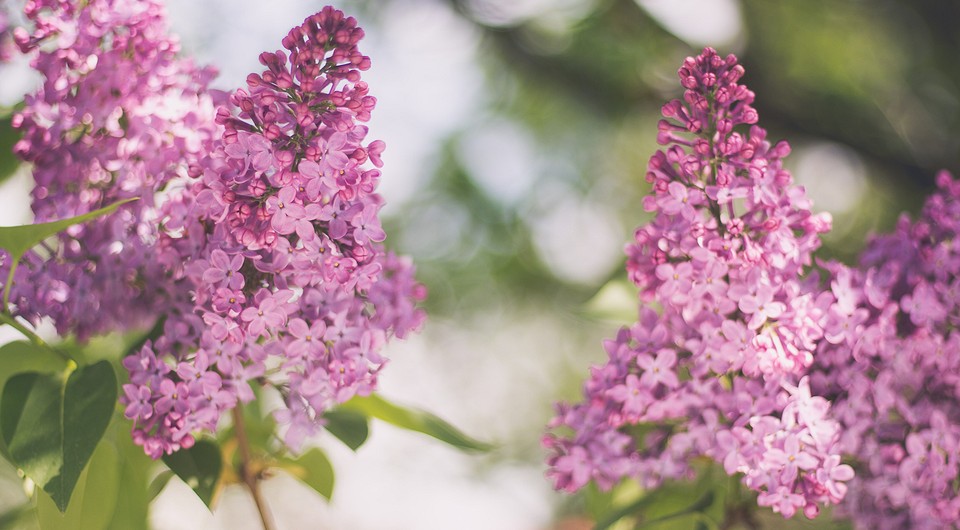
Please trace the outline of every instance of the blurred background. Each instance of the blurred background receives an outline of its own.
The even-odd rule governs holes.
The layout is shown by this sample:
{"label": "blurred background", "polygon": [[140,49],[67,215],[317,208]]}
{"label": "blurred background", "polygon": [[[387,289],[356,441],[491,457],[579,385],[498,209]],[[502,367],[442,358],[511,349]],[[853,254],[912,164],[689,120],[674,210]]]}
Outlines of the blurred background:
{"label": "blurred background", "polygon": [[[415,257],[421,281],[429,288],[428,322],[421,334],[388,347],[392,362],[381,378],[382,394],[396,401],[429,409],[478,438],[495,442],[499,448],[489,455],[467,456],[428,438],[375,423],[370,441],[355,454],[327,436],[316,440],[333,458],[338,481],[331,504],[283,474],[266,482],[265,494],[280,528],[525,530],[589,528],[584,498],[553,492],[545,477],[540,438],[557,399],[576,400],[590,364],[604,360],[600,341],[636,318],[635,294],[623,274],[623,246],[647,217],[641,206],[646,161],[654,150],[660,105],[681,93],[675,72],[683,59],[707,45],[738,55],[747,72],[743,82],[756,93],[760,122],[774,140],[788,139],[794,148],[787,164],[821,210],[832,212],[835,224],[821,256],[851,261],[871,233],[890,230],[901,211],[916,211],[939,169],[960,170],[960,31],[960,3],[926,0],[345,0],[336,6],[358,18],[367,35],[360,48],[374,63],[365,77],[378,101],[369,136],[387,142],[382,190],[389,248]],[[236,0],[168,0],[169,19],[187,54],[222,71],[216,87],[231,90],[256,70],[260,51],[277,49],[288,29],[324,4],[315,2]],[[183,482],[172,481],[151,508],[155,529],[258,529],[256,513],[244,489],[229,487],[211,515]],[[1,224],[29,222],[29,172],[22,168],[0,187]],[[23,64],[0,66],[0,105],[12,105],[37,83]],[[0,130],[0,171],[11,171],[11,133],[6,122]],[[14,11],[22,2],[3,0]]]}

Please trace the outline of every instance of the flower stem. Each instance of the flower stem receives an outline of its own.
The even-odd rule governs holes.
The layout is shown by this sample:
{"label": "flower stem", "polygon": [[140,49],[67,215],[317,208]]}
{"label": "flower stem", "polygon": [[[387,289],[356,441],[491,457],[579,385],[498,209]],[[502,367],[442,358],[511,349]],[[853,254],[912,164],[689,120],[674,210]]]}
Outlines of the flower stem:
{"label": "flower stem", "polygon": [[29,329],[8,312],[4,311],[0,311],[0,324],[5,324],[9,325],[18,331],[27,338],[34,344],[39,347],[51,351],[62,358],[68,363],[77,363],[71,356],[63,351],[48,344],[34,332]]}
{"label": "flower stem", "polygon": [[11,264],[9,273],[3,288],[2,301],[2,311],[9,311],[9,299],[11,287],[13,282],[14,276],[19,260],[13,260]]}
{"label": "flower stem", "polygon": [[264,530],[274,530],[272,519],[260,492],[258,473],[253,468],[250,448],[244,426],[242,407],[239,403],[232,411],[232,417],[234,425],[234,431],[237,439],[241,460],[240,474],[244,482],[250,491],[259,513]]}

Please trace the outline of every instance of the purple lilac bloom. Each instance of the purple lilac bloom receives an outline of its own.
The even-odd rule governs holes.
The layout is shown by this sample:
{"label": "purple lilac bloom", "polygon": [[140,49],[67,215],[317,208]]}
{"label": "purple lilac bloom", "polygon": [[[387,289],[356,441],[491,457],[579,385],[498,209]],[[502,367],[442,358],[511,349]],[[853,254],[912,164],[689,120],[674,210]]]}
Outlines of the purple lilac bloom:
{"label": "purple lilac bloom", "polygon": [[708,47],[697,58],[688,58],[678,72],[685,95],[664,106],[658,141],[666,147],[651,157],[646,178],[654,188],[643,204],[656,217],[635,232],[635,242],[627,247],[629,278],[640,288],[640,320],[605,343],[609,362],[593,368],[584,388],[584,402],[560,405],[543,443],[548,450],[548,475],[559,490],[576,491],[591,481],[606,489],[629,476],[645,487],[654,487],[664,479],[692,477],[691,459],[703,455],[723,464],[728,474],[740,474],[743,484],[759,493],[758,503],[791,518],[798,510],[813,518],[822,505],[840,503],[853,470],[839,462],[840,434],[838,423],[829,417],[829,401],[810,392],[808,373],[834,295],[821,291],[815,277],[804,277],[820,244],[819,234],[830,229],[830,217],[810,213],[811,204],[781,163],[790,150],[786,143],[770,144],[751,104],[755,95],[738,82],[744,71],[733,55],[724,58]]}
{"label": "purple lilac bloom", "polygon": [[73,333],[82,339],[96,333],[148,326],[184,289],[172,281],[157,244],[163,230],[178,229],[177,212],[166,209],[160,190],[172,197],[209,148],[217,129],[214,110],[217,100],[206,87],[214,73],[178,56],[178,41],[167,34],[163,8],[154,0],[90,0],[86,2],[34,0],[26,3],[25,14],[35,29],[16,28],[14,34],[22,53],[32,54],[32,65],[43,77],[41,88],[25,97],[25,106],[12,123],[23,133],[14,150],[23,160],[32,164],[35,183],[32,206],[36,222],[52,221],[89,212],[122,199],[139,198],[111,216],[69,228],[50,251],[28,254],[17,271],[10,298],[16,313],[34,322],[43,317],[51,318],[61,334]]}
{"label": "purple lilac bloom", "polygon": [[376,102],[359,76],[371,63],[356,47],[363,35],[355,20],[328,6],[293,29],[281,42],[285,50],[259,56],[266,70],[248,77],[246,90],[237,90],[216,113],[223,132],[207,155],[191,172],[192,182],[169,202],[168,211],[184,212],[177,230],[161,234],[162,263],[182,263],[182,275],[192,291],[168,318],[164,335],[125,361],[135,388],[123,389],[127,415],[136,422],[134,437],[153,458],[192,445],[196,431],[214,430],[222,413],[253,397],[250,384],[278,387],[287,405],[275,415],[285,429],[285,442],[295,450],[322,426],[322,412],[357,395],[367,395],[376,388],[378,374],[387,362],[380,352],[390,336],[402,337],[420,326],[425,314],[415,305],[425,297],[425,289],[414,280],[412,262],[384,251],[384,236],[377,213],[384,202],[376,192],[383,141],[366,141],[366,122]]}
{"label": "purple lilac bloom", "polygon": [[858,480],[852,481],[841,510],[852,518],[858,528],[885,529],[913,528],[920,529],[956,528],[960,523],[960,498],[956,486],[960,473],[960,336],[956,331],[960,316],[960,184],[943,171],[937,179],[939,189],[927,201],[917,221],[902,217],[894,234],[874,238],[863,253],[858,270],[831,263],[832,287],[836,300],[828,310],[838,316],[834,340],[820,342],[811,378],[811,386],[833,402],[833,413],[842,425],[841,449],[852,457]]}

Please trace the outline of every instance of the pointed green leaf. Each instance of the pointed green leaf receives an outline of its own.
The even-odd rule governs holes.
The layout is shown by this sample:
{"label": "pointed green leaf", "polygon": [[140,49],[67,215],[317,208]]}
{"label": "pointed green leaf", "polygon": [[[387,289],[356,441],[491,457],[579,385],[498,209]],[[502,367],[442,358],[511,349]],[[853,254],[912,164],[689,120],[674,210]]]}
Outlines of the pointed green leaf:
{"label": "pointed green leaf", "polygon": [[68,509],[62,514],[52,499],[37,490],[31,512],[32,519],[39,522],[41,530],[148,530],[148,509],[147,486],[148,473],[156,463],[144,454],[142,448],[134,444],[129,434],[131,424],[116,410],[111,423],[76,485]]}
{"label": "pointed green leaf", "polygon": [[151,501],[157,497],[163,490],[169,482],[169,480],[176,474],[172,471],[168,469],[158,474],[150,483],[148,489],[148,499]]}
{"label": "pointed green leaf", "polygon": [[14,464],[23,469],[29,477],[42,486],[58,476],[63,464],[62,445],[62,432],[60,420],[62,386],[55,376],[30,372],[13,376],[5,384],[0,402],[0,430]]}
{"label": "pointed green leaf", "polygon": [[106,207],[78,216],[58,221],[27,225],[7,227],[0,227],[0,248],[5,249],[10,255],[11,264],[3,289],[3,305],[0,310],[5,310],[8,303],[10,290],[18,263],[25,252],[45,239],[75,224],[82,223],[113,212],[123,204],[137,200],[137,198],[129,198],[112,204]]}
{"label": "pointed green leaf", "polygon": [[7,227],[0,227],[0,247],[9,252],[12,260],[17,261],[28,250],[40,242],[73,225],[81,223],[112,213],[121,205],[137,200],[136,198],[124,199],[108,206],[82,215],[62,220],[44,223]]}
{"label": "pointed green leaf", "polygon": [[[125,501],[126,491],[121,491],[121,476],[120,460],[117,450],[112,444],[104,442],[99,444],[90,460],[90,464],[79,477],[69,507],[64,511],[60,510],[56,502],[40,492],[37,493],[37,514],[41,529],[46,530],[106,530],[118,506]],[[143,486],[123,484],[124,489]]]}
{"label": "pointed green leaf", "polygon": [[60,511],[66,510],[73,490],[81,473],[94,451],[112,417],[117,397],[117,385],[114,371],[109,362],[102,362],[78,368],[65,378],[62,374],[47,374],[31,372],[14,375],[5,384],[0,402],[0,432],[14,464],[51,496]]}
{"label": "pointed green leaf", "polygon": [[63,396],[62,415],[60,420],[63,427],[62,447],[63,455],[63,482],[59,494],[54,497],[62,511],[66,508],[72,486],[69,482],[79,476],[102,436],[112,417],[117,400],[117,379],[112,365],[107,361],[101,361],[97,363],[79,368],[71,374],[67,380]]}
{"label": "pointed green leaf", "polygon": [[112,420],[88,465],[78,481],[66,513],[61,513],[50,498],[38,492],[35,503],[42,530],[75,529],[104,530],[148,530],[148,512],[147,483],[150,470],[156,465],[130,437],[131,422],[122,417],[122,413],[115,409]]}
{"label": "pointed green leaf", "polygon": [[375,393],[368,396],[358,396],[341,405],[340,409],[358,412],[367,416],[376,418],[399,427],[428,435],[462,450],[473,451],[487,451],[491,449],[491,445],[471,438],[440,418],[428,412],[405,408],[390,402]]}
{"label": "pointed green leaf", "polygon": [[188,449],[182,449],[171,454],[163,456],[164,463],[193,490],[209,509],[213,501],[222,471],[222,455],[218,444],[212,440],[204,439],[196,442],[194,446]]}
{"label": "pointed green leaf", "polygon": [[295,459],[284,459],[281,464],[284,469],[329,500],[332,495],[335,479],[334,470],[329,460],[323,451],[317,448],[313,448],[301,455]]}
{"label": "pointed green leaf", "polygon": [[105,443],[108,436],[119,453],[119,484],[122,486],[118,492],[118,501],[107,528],[109,530],[148,530],[149,503],[154,498],[149,496],[148,485],[150,474],[156,462],[145,454],[142,447],[135,444],[130,435],[132,425],[130,421],[122,417],[122,412],[114,411],[114,429],[105,436]]}
{"label": "pointed green leaf", "polygon": [[[27,372],[38,372],[51,373],[64,371],[66,364],[63,358],[57,355],[50,350],[25,341],[18,341],[5,344],[0,349],[0,390],[4,387],[8,379],[17,374]],[[7,449],[6,444],[0,436],[0,453],[9,460],[13,460]]]}
{"label": "pointed green leaf", "polygon": [[368,421],[367,416],[358,412],[342,409],[327,411],[323,416],[326,422],[325,427],[328,431],[340,440],[351,449],[355,451],[366,441],[369,433]]}

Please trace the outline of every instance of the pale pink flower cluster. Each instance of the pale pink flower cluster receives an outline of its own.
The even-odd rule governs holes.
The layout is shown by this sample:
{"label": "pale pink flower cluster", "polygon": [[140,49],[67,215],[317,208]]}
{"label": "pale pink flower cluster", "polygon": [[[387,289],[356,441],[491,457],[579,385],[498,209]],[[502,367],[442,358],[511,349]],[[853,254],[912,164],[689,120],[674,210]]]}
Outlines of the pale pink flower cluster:
{"label": "pale pink flower cluster", "polygon": [[403,336],[420,325],[424,314],[414,305],[425,296],[424,288],[415,282],[410,261],[385,253],[378,212],[383,202],[375,190],[379,179],[383,141],[366,142],[366,122],[376,102],[359,76],[371,63],[356,47],[364,33],[352,18],[328,6],[296,27],[282,40],[285,50],[259,56],[266,71],[248,76],[248,90],[237,90],[216,117],[226,130],[194,172],[195,181],[167,202],[171,218],[183,224],[167,223],[160,261],[185,279],[192,289],[193,299],[168,318],[163,336],[126,361],[132,382],[124,387],[127,416],[137,422],[133,437],[154,457],[191,445],[198,430],[214,430],[223,412],[253,397],[250,384],[278,387],[287,407],[277,413],[288,445],[295,449],[322,426],[322,412],[355,396],[370,394],[386,361],[380,352],[390,336]]}
{"label": "pale pink flower cluster", "polygon": [[384,142],[366,140],[366,123],[376,102],[359,76],[371,63],[356,47],[363,35],[355,20],[330,6],[307,19],[282,40],[285,51],[260,55],[266,71],[248,76],[248,87],[229,96],[207,88],[214,73],[180,57],[177,41],[166,33],[163,9],[155,0],[29,0],[24,10],[33,30],[15,29],[16,42],[45,80],[14,121],[24,135],[15,151],[34,168],[33,206],[37,222],[76,216],[126,198],[139,198],[108,217],[72,227],[56,243],[26,257],[15,275],[11,301],[17,314],[33,321],[49,316],[60,332],[84,339],[95,333],[143,328],[163,318],[162,334],[122,362],[131,373],[121,398],[127,418],[134,420],[133,437],[153,458],[192,445],[199,430],[214,431],[223,412],[254,397],[252,386],[275,386],[287,404],[277,414],[291,448],[321,428],[323,411],[358,394],[370,394],[386,361],[381,352],[387,340],[419,328],[425,315],[416,305],[426,296],[409,260],[386,252],[378,213],[384,202],[377,192]]}
{"label": "pale pink flower cluster", "polygon": [[15,29],[16,42],[24,53],[33,53],[32,65],[43,77],[42,87],[25,97],[23,110],[13,118],[23,137],[13,149],[24,160],[32,164],[35,185],[32,206],[36,222],[52,221],[83,214],[123,199],[139,198],[109,217],[69,228],[54,248],[27,255],[17,271],[11,298],[17,313],[33,321],[50,316],[61,334],[74,333],[80,337],[148,325],[177,298],[187,294],[169,281],[169,273],[158,260],[159,205],[164,199],[156,193],[187,177],[188,168],[205,156],[218,129],[214,119],[216,98],[206,87],[215,72],[199,68],[178,55],[178,42],[167,34],[162,6],[154,0],[92,0],[81,2],[30,0],[24,13],[35,29],[30,33],[22,28]]}
{"label": "pale pink flower cluster", "polygon": [[770,144],[751,104],[755,95],[738,82],[744,71],[733,55],[724,58],[708,47],[697,58],[688,58],[678,72],[685,96],[664,106],[658,141],[669,147],[652,155],[646,175],[654,190],[643,203],[656,217],[636,231],[634,243],[627,247],[629,276],[641,291],[640,320],[605,343],[609,362],[593,368],[584,388],[584,401],[574,405],[561,404],[543,443],[550,450],[548,474],[558,488],[574,492],[592,480],[605,489],[630,476],[646,487],[654,487],[664,479],[691,477],[693,458],[705,455],[722,464],[728,474],[740,474],[744,485],[759,492],[758,503],[791,518],[799,509],[812,518],[823,505],[841,502],[854,471],[841,462],[838,423],[829,417],[830,402],[811,393],[806,375],[825,330],[834,296],[819,289],[816,277],[806,277],[820,234],[830,229],[830,217],[810,213],[811,203],[781,164],[789,149],[786,143]]}
{"label": "pale pink flower cluster", "polygon": [[939,190],[929,198],[916,222],[902,217],[895,233],[873,239],[863,253],[860,268],[852,269],[834,263],[829,266],[833,273],[832,290],[837,300],[828,308],[829,333],[818,349],[810,385],[833,402],[833,413],[842,425],[841,449],[852,457],[857,474],[842,508],[861,529],[929,529],[954,528],[960,525],[960,497],[957,486],[960,481],[960,335],[956,332],[960,316],[960,184],[944,172],[937,176]]}

